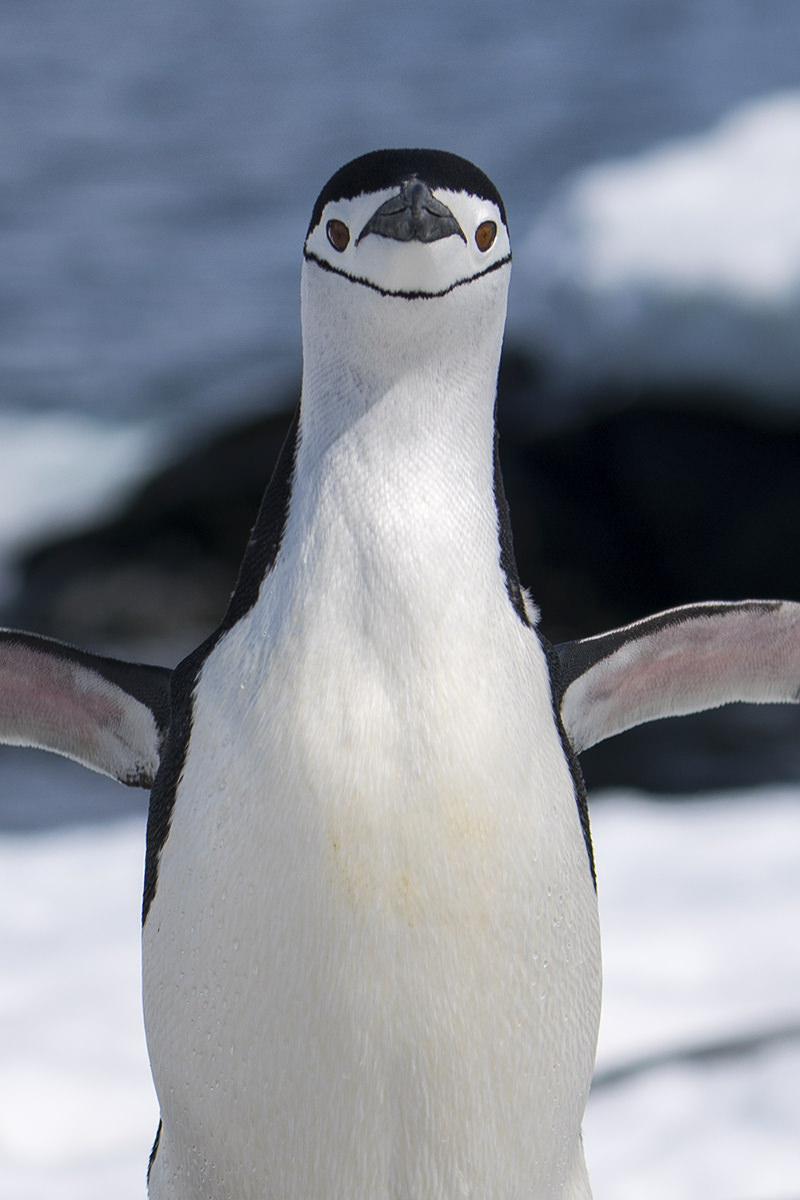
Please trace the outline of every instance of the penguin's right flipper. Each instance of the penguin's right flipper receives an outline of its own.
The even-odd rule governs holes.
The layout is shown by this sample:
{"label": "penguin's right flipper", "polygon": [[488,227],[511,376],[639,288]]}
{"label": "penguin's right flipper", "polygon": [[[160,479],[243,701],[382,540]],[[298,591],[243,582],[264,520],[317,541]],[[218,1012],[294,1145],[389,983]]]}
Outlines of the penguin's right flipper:
{"label": "penguin's right flipper", "polygon": [[686,715],[738,701],[757,703],[783,703],[800,701],[800,604],[786,601],[746,601],[729,603],[701,603],[668,610],[607,633],[555,646],[558,661],[556,696],[567,735],[577,753],[638,724],[669,716]]}
{"label": "penguin's right flipper", "polygon": [[131,786],[150,787],[159,765],[160,751],[169,722],[171,671],[165,668],[126,662],[89,653],[51,639],[12,630],[0,630],[0,743],[52,750]]}

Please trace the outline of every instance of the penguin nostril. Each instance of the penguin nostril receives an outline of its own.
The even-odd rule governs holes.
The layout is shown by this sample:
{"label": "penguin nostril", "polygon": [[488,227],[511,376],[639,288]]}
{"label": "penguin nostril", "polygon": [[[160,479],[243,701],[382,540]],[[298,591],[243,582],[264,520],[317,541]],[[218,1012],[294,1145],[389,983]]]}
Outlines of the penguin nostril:
{"label": "penguin nostril", "polygon": [[425,206],[424,202],[429,193],[427,187],[414,177],[410,181],[403,186],[402,191],[403,197],[410,202],[411,213],[414,218],[419,217]]}

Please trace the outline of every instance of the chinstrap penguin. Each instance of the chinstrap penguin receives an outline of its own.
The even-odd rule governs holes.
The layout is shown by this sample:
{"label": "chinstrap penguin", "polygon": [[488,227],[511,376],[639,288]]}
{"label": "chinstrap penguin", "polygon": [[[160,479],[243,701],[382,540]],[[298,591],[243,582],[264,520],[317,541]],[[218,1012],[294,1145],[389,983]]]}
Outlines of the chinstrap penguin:
{"label": "chinstrap penguin", "polygon": [[151,786],[143,907],[143,985],[147,1040],[162,1117],[149,1166],[150,1200],[589,1200],[580,1127],[593,1067],[601,991],[599,932],[588,812],[576,753],[637,723],[735,701],[796,702],[800,678],[800,605],[774,601],[692,604],[596,637],[553,647],[537,631],[537,611],[518,579],[497,456],[494,409],[511,255],[503,202],[491,181],[469,162],[442,151],[408,150],[369,153],[337,171],[316,201],[305,244],[302,276],[303,380],[301,405],[263,502],[226,615],[217,631],[173,671],[98,657],[28,633],[0,632],[0,740],[52,749],[133,785]]}

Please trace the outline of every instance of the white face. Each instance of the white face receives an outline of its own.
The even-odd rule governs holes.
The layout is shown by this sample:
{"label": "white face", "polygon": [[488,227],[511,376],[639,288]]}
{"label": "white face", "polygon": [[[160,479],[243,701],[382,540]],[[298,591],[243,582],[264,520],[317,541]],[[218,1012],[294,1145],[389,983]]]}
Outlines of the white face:
{"label": "white face", "polygon": [[510,260],[510,245],[507,231],[498,207],[491,201],[466,192],[437,188],[432,191],[434,199],[448,208],[464,235],[454,233],[430,242],[402,241],[373,232],[360,236],[379,208],[398,194],[399,188],[395,187],[327,203],[319,221],[309,234],[305,246],[305,258],[355,282],[388,295],[419,296],[440,296],[477,277],[489,273]]}

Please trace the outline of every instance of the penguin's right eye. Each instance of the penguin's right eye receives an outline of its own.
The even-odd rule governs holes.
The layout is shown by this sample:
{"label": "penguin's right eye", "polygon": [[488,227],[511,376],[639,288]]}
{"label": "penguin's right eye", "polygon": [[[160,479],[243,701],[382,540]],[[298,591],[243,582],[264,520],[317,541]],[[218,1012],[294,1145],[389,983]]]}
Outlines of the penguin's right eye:
{"label": "penguin's right eye", "polygon": [[332,219],[327,222],[326,230],[327,236],[330,243],[338,252],[342,252],[347,248],[350,238],[350,232],[347,226],[340,220],[336,219]]}

